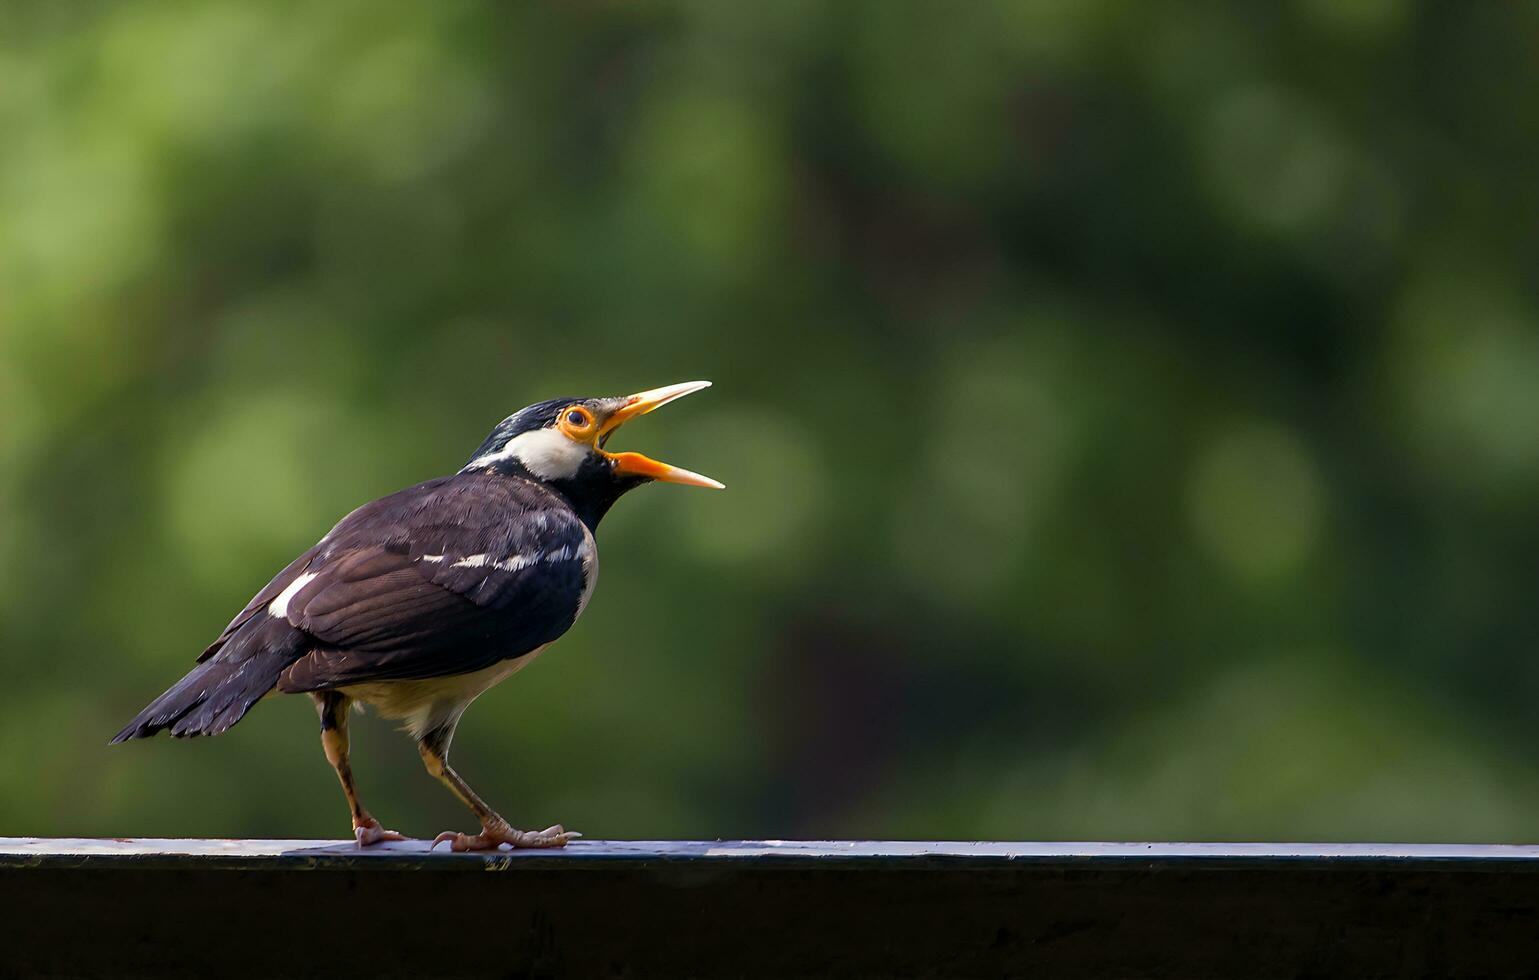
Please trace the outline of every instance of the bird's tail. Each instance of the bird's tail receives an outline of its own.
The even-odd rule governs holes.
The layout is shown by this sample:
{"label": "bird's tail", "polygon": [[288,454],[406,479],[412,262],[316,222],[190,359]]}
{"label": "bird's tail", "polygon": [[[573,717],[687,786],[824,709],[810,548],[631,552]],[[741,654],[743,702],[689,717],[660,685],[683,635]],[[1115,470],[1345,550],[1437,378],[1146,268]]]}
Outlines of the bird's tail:
{"label": "bird's tail", "polygon": [[240,628],[216,651],[145,708],[110,741],[112,745],[136,738],[147,738],[167,729],[174,738],[220,734],[238,722],[256,701],[274,688],[280,674],[304,652],[305,636],[283,619],[259,615]]}

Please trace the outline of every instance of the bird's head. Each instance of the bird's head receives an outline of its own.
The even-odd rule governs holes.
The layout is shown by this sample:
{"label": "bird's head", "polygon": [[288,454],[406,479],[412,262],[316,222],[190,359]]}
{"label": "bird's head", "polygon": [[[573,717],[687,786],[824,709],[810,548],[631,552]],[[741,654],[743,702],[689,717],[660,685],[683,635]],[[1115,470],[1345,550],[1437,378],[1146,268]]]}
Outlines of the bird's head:
{"label": "bird's head", "polygon": [[568,397],[542,401],[519,410],[498,424],[461,472],[489,469],[526,477],[550,486],[568,499],[581,518],[592,528],[620,495],[641,484],[656,481],[719,489],[724,485],[700,474],[661,462],[635,452],[608,452],[605,447],[612,434],[626,422],[710,385],[708,381],[694,381],[662,387],[627,396],[601,397]]}

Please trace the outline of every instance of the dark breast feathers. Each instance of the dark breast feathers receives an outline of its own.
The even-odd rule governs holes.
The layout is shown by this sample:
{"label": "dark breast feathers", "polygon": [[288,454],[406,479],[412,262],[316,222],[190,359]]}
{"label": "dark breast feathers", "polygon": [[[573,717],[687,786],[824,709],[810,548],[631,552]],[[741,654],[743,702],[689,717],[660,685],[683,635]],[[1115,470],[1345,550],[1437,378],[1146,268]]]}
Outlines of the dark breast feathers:
{"label": "dark breast feathers", "polygon": [[430,481],[367,504],[347,516],[323,539],[270,582],[199,659],[216,658],[226,642],[263,616],[281,620],[309,638],[304,653],[282,671],[276,686],[284,692],[312,691],[367,681],[432,678],[472,672],[531,651],[559,637],[574,623],[597,573],[593,536],[555,492],[518,478],[479,471]]}

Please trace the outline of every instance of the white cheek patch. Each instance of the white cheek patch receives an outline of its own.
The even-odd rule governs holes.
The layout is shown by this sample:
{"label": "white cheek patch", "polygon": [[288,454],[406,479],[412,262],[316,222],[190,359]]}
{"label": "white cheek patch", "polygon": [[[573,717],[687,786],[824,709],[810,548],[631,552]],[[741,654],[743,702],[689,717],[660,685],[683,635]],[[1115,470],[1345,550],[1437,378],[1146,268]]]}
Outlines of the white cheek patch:
{"label": "white cheek patch", "polygon": [[586,445],[574,441],[555,429],[540,429],[521,434],[511,440],[496,452],[479,457],[470,464],[467,469],[491,464],[504,459],[515,459],[539,479],[548,480],[569,478],[575,475],[590,450]]}
{"label": "white cheek patch", "polygon": [[283,618],[287,616],[287,607],[292,598],[306,585],[315,578],[317,573],[306,572],[296,578],[268,605],[268,613],[275,618]]}
{"label": "white cheek patch", "polygon": [[542,479],[560,479],[574,477],[588,454],[588,447],[573,440],[555,429],[541,429],[521,435],[510,441],[508,448],[512,450],[514,456],[532,473]]}

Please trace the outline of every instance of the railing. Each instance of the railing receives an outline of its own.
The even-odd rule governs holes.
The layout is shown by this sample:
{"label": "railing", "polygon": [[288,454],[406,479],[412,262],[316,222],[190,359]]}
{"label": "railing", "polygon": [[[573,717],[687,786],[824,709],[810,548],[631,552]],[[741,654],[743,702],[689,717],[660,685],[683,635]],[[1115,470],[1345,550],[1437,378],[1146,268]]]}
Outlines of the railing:
{"label": "railing", "polygon": [[0,976],[290,977],[860,977],[1073,977],[1526,976],[1539,972],[1539,846],[869,842],[577,842],[561,852],[430,853],[421,841],[370,848],[326,841],[98,840],[0,838]]}

